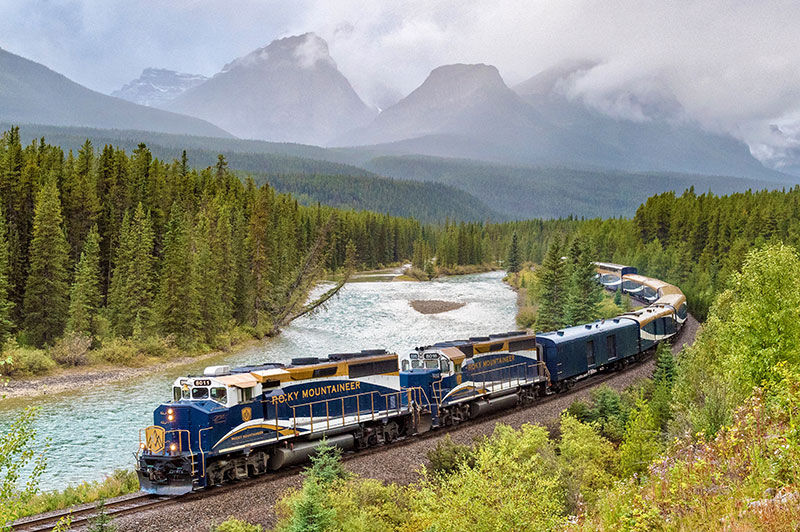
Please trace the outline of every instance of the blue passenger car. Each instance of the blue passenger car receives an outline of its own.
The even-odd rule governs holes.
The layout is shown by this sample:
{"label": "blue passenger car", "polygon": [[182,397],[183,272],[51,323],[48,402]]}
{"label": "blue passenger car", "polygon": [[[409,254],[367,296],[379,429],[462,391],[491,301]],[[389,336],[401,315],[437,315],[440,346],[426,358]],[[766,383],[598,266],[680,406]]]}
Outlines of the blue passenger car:
{"label": "blue passenger car", "polygon": [[541,347],[544,361],[549,371],[551,380],[554,384],[584,375],[590,370],[613,364],[639,353],[639,324],[635,320],[623,317],[598,321],[589,324],[571,327],[556,331],[537,334],[537,342]]}

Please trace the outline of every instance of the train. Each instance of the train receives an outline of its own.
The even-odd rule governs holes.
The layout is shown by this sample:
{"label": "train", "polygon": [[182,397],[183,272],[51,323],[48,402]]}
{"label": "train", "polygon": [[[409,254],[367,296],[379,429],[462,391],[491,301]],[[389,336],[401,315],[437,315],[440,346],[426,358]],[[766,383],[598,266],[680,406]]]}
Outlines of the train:
{"label": "train", "polygon": [[596,262],[597,281],[609,290],[621,290],[645,305],[641,308],[612,318],[549,332],[517,331],[441,342],[419,347],[403,355],[379,349],[292,359],[290,364],[270,363],[242,367],[208,366],[201,375],[176,378],[172,387],[172,399],[155,408],[152,425],[140,430],[136,469],[142,491],[160,495],[179,495],[231,481],[256,476],[304,462],[314,453],[322,439],[344,450],[358,450],[431,431],[533,401],[540,397],[569,390],[576,382],[598,372],[619,370],[651,353],[657,345],[677,335],[687,317],[686,299],[678,287],[640,274],[632,267]]}

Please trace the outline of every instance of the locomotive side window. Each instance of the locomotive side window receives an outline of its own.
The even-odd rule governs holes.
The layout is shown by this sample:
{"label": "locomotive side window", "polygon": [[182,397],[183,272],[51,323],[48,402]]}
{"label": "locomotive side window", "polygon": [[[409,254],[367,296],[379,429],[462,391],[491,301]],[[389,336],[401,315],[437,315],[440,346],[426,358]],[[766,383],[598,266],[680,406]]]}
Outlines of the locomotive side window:
{"label": "locomotive side window", "polygon": [[448,373],[450,369],[449,361],[445,359],[440,360],[440,371],[443,373]]}
{"label": "locomotive side window", "polygon": [[593,366],[595,363],[594,347],[593,340],[586,341],[586,357],[588,366]]}
{"label": "locomotive side window", "polygon": [[239,397],[239,402],[241,403],[246,402],[250,402],[252,399],[252,395],[253,389],[251,388],[240,388],[238,393]]}
{"label": "locomotive side window", "polygon": [[207,399],[209,396],[209,389],[204,387],[193,387],[192,390],[192,399]]}
{"label": "locomotive side window", "polygon": [[615,335],[609,335],[606,340],[607,342],[607,350],[609,359],[615,358],[617,357],[616,344],[616,339]]}
{"label": "locomotive side window", "polygon": [[227,389],[224,387],[215,387],[211,389],[211,399],[223,404],[227,404]]}
{"label": "locomotive side window", "polygon": [[177,386],[173,388],[173,400],[177,402],[178,400],[179,402],[182,396],[181,389],[181,388]]}
{"label": "locomotive side window", "polygon": [[405,371],[409,371],[410,366],[408,360],[403,360],[402,363],[402,370]]}

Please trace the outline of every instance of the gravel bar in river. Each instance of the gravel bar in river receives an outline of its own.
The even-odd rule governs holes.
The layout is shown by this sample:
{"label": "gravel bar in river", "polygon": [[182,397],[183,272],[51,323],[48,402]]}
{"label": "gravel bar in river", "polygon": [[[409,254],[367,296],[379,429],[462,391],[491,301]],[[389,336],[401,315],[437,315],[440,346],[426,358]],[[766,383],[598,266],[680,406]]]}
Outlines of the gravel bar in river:
{"label": "gravel bar in river", "polygon": [[[299,474],[273,479],[263,476],[263,482],[252,484],[241,490],[225,490],[216,495],[212,491],[206,496],[118,518],[115,522],[121,531],[154,531],[174,530],[207,532],[210,527],[232,517],[263,525],[271,529],[276,523],[275,504],[287,488],[299,486],[303,480]],[[409,483],[419,479],[418,468],[427,464],[426,453],[436,445],[441,436],[426,438],[380,452],[354,457],[344,462],[347,469],[363,477],[372,478],[386,482]],[[593,387],[554,398],[547,402],[513,410],[504,415],[465,426],[448,432],[456,443],[470,443],[477,437],[490,434],[498,421],[516,427],[526,423],[545,423],[556,418],[575,400],[588,398]],[[652,358],[617,375],[602,383],[618,390],[627,388],[638,380],[652,375],[654,363]],[[699,328],[698,322],[690,315],[672,349],[673,353],[678,353],[684,345],[693,343]]]}

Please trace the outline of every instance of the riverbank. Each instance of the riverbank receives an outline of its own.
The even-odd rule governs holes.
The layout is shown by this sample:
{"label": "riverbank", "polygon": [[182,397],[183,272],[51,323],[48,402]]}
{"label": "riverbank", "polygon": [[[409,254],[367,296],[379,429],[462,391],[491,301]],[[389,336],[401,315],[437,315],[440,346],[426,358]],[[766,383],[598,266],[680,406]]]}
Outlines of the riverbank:
{"label": "riverbank", "polygon": [[[231,333],[224,349],[201,350],[195,353],[187,354],[174,346],[166,345],[166,339],[156,338],[140,342],[114,338],[107,341],[108,347],[82,353],[83,360],[80,365],[68,366],[56,366],[46,351],[20,348],[22,356],[34,356],[44,358],[49,364],[37,375],[12,376],[4,385],[0,384],[0,398],[16,399],[37,397],[49,394],[56,394],[110,384],[148,375],[161,373],[182,366],[218,357],[224,354],[233,356],[263,342],[265,338],[258,338],[238,330]],[[361,271],[353,274],[347,283],[376,282],[390,282],[404,279],[403,273],[411,264],[401,264],[378,270]],[[452,277],[496,270],[488,265],[469,267],[457,267],[441,277]],[[437,306],[420,313],[426,314],[446,312],[461,307],[464,303],[458,303],[455,307],[442,310]],[[325,281],[337,281],[334,277]]]}
{"label": "riverbank", "polygon": [[106,364],[65,368],[60,368],[42,376],[22,378],[11,378],[0,390],[0,396],[11,399],[16,398],[29,398],[47,394],[57,394],[84,388],[109,384],[164,371],[200,361],[217,357],[223,354],[235,354],[257,345],[262,339],[251,338],[239,342],[227,349],[210,351],[193,356],[189,355],[135,367]]}

